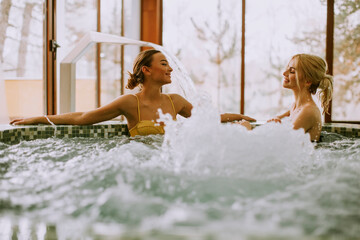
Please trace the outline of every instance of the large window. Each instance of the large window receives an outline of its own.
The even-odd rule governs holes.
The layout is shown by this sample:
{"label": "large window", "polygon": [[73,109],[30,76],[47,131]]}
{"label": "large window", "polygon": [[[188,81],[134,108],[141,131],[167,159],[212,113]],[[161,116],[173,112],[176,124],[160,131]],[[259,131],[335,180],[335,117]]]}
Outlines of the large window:
{"label": "large window", "polygon": [[332,113],[332,120],[339,121],[360,121],[360,6],[359,1],[345,0],[336,0],[334,10],[335,14],[334,45],[334,64],[333,68],[334,76],[334,93]]}
{"label": "large window", "polygon": [[[211,95],[215,106],[221,111],[240,111],[239,104],[244,104],[245,114],[264,120],[286,110],[294,100],[292,93],[282,87],[283,78],[282,73],[292,55],[299,53],[311,53],[326,58],[326,52],[333,52],[325,47],[328,39],[334,38],[334,59],[328,59],[333,67],[334,83],[334,96],[332,106],[332,121],[360,121],[360,91],[359,87],[360,65],[360,35],[360,11],[358,1],[348,0],[335,0],[335,14],[334,35],[326,36],[327,23],[332,28],[327,3],[334,4],[329,0],[276,0],[272,1],[262,0],[245,0],[245,23],[241,22],[241,1],[200,0],[195,2],[182,0],[164,0],[164,28],[163,37],[165,47],[178,56],[191,74],[198,89],[202,89]],[[245,24],[245,53],[244,57],[245,73],[244,79],[245,87],[240,90],[241,59],[239,55],[239,48],[241,44],[241,24]],[[228,59],[216,62],[214,56],[222,56],[220,51],[227,52],[234,45],[234,55],[230,54]],[[245,96],[244,103],[239,102],[242,90]],[[236,39],[236,44],[232,45],[231,39]],[[203,10],[205,5],[207,10]],[[221,8],[221,12],[216,11]]]}
{"label": "large window", "polygon": [[[25,0],[21,1],[7,0],[0,0],[0,64],[1,68],[0,83],[0,101],[2,101],[0,112],[4,113],[7,109],[8,115],[11,119],[21,117],[25,117],[42,114],[44,110],[43,71],[43,18],[44,20],[43,12],[44,0]],[[4,103],[6,100],[7,106]]]}
{"label": "large window", "polygon": [[[325,52],[326,6],[319,1],[309,0],[305,1],[301,0],[295,1],[279,0],[275,1],[254,0],[246,1],[245,64],[245,113],[259,119],[268,118],[288,108],[292,99],[291,94],[282,88],[282,73],[288,61],[293,54],[301,52],[310,52],[324,56]],[[240,57],[241,39],[241,18],[242,8],[241,1],[230,0],[224,1],[215,0],[209,1],[197,1],[195,2],[180,0],[178,1],[164,1],[164,45],[180,58],[190,73],[198,89],[202,89],[211,95],[215,106],[222,112],[227,111],[240,112],[240,71],[241,61]],[[310,35],[311,31],[319,34]],[[207,11],[202,10],[206,4]]]}
{"label": "large window", "polygon": [[[167,50],[176,55],[185,66],[196,86],[197,90],[205,92],[210,95],[214,106],[222,112],[239,112],[244,105],[245,113],[258,119],[266,119],[287,109],[293,100],[292,94],[282,88],[282,72],[291,56],[299,52],[309,52],[325,57],[325,53],[333,52],[333,59],[329,59],[334,75],[334,93],[331,116],[332,121],[360,121],[360,115],[360,63],[360,9],[358,1],[348,0],[250,0],[163,0],[163,44]],[[140,39],[140,27],[141,3],[148,2],[144,0],[70,0],[56,1],[54,8],[44,9],[53,1],[37,0],[0,0],[0,119],[23,117],[45,114],[47,107],[44,103],[50,91],[55,91],[49,83],[51,76],[45,51],[49,45],[48,40],[54,38],[61,46],[57,51],[57,77],[55,81],[59,82],[59,64],[84,34],[89,31],[98,31]],[[77,63],[76,88],[76,111],[86,111],[107,103],[124,93],[135,92],[126,89],[127,71],[131,69],[134,58],[139,51],[139,46],[118,46],[101,44],[93,46]],[[334,4],[334,35],[326,36],[327,16],[327,3]],[[57,17],[53,29],[57,30],[55,37],[51,37],[47,23],[48,11]],[[334,39],[334,49],[324,46],[328,39]],[[245,20],[243,23],[242,6],[245,1]],[[242,26],[245,26],[245,42],[242,41]],[[243,59],[241,52],[243,45],[245,54]],[[246,98],[241,102],[243,92]],[[246,82],[242,89],[241,82]],[[245,69],[245,75],[240,74]]]}
{"label": "large window", "polygon": [[188,0],[165,0],[164,3],[163,41],[164,47],[177,56],[185,66],[196,86],[199,91],[204,91],[210,94],[214,106],[219,108],[220,111],[227,111],[238,112],[240,108],[240,59],[241,37],[241,1],[235,0],[220,1],[216,0],[200,0],[196,1]]}
{"label": "large window", "polygon": [[299,53],[310,53],[318,55],[325,58],[326,5],[321,1],[313,0],[279,0],[273,1],[254,0],[246,2],[246,10],[245,21],[246,25],[245,58],[245,113],[258,119],[267,119],[289,110],[290,106],[294,101],[292,91],[282,87],[283,78],[282,74],[288,62],[293,55]]}
{"label": "large window", "polygon": [[[140,25],[140,1],[130,0],[108,0],[104,1],[94,0],[83,0],[79,1],[68,0],[64,1],[59,1],[57,6],[58,16],[58,42],[61,46],[58,51],[59,53],[59,59],[58,64],[73,48],[84,35],[90,31],[100,31],[105,33],[139,39]],[[124,88],[124,82],[126,83],[127,75],[127,71],[131,70],[132,60],[140,50],[140,46],[123,46],[112,44],[97,44],[87,51],[76,64],[76,74],[75,111],[87,111],[108,103],[126,92]]]}
{"label": "large window", "polygon": [[[71,51],[77,42],[89,31],[97,31],[97,0],[79,0],[75,1],[71,0],[65,0],[63,1],[57,1],[57,37],[57,41],[61,46],[58,50],[58,66],[67,53]],[[76,88],[75,95],[75,111],[85,111],[93,109],[96,107],[96,76],[97,72],[96,63],[96,47],[95,45],[76,63],[76,80],[75,84]],[[58,75],[58,79],[60,79],[59,74]]]}

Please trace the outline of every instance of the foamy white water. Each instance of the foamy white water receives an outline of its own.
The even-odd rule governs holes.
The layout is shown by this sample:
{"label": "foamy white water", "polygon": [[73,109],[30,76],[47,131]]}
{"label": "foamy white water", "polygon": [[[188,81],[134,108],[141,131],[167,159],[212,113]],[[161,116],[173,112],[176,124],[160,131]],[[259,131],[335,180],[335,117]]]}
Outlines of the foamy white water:
{"label": "foamy white water", "polygon": [[136,236],[142,239],[154,239],[182,237],[186,239],[246,239],[252,236],[262,238],[281,237],[295,239],[326,237],[336,237],[343,239],[359,236],[360,182],[359,139],[340,139],[336,134],[332,142],[315,145],[309,141],[309,136],[300,131],[293,130],[289,124],[266,124],[249,131],[237,124],[220,124],[219,114],[204,101],[201,108],[196,107],[192,117],[174,122],[163,117],[167,123],[165,136],[155,136],[128,138],[124,137],[109,139],[60,139],[52,138],[45,140],[25,141],[15,145],[0,144],[1,173],[0,184],[1,229],[10,233],[14,225],[18,225],[29,232],[33,229],[43,229],[44,224],[53,224],[59,239],[82,237],[94,238],[104,236]]}

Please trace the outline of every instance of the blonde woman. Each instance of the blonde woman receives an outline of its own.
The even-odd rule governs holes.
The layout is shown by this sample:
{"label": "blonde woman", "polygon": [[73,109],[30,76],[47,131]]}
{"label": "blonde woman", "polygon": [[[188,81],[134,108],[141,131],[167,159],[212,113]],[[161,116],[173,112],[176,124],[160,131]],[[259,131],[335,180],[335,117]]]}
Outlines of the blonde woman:
{"label": "blonde woman", "polygon": [[288,64],[286,71],[283,74],[284,78],[283,85],[284,88],[290,89],[294,92],[295,101],[290,110],[272,119],[268,120],[268,123],[272,121],[281,123],[281,119],[289,116],[295,130],[296,129],[303,128],[305,133],[309,133],[311,141],[319,141],[322,127],[322,122],[321,113],[318,107],[313,100],[312,95],[315,95],[318,89],[320,89],[319,94],[323,111],[322,113],[328,112],[329,104],[332,97],[333,87],[333,77],[327,74],[327,64],[325,60],[318,56],[307,54],[298,54],[293,56]]}

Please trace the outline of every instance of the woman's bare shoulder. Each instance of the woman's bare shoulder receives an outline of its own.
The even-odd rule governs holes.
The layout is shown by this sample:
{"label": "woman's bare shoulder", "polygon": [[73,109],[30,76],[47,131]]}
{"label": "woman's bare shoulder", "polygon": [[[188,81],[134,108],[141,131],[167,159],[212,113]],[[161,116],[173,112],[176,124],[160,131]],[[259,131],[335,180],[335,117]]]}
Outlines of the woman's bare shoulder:
{"label": "woman's bare shoulder", "polygon": [[302,117],[306,116],[310,118],[316,119],[321,118],[321,113],[318,107],[315,103],[309,103],[304,105],[300,112],[300,114]]}
{"label": "woman's bare shoulder", "polygon": [[137,101],[136,96],[133,94],[126,94],[121,96],[120,96],[115,99],[114,101],[118,101],[130,103],[134,102],[135,104]]}
{"label": "woman's bare shoulder", "polygon": [[185,98],[178,94],[174,93],[169,93],[171,94],[166,94],[170,96],[173,101],[182,101],[187,100]]}
{"label": "woman's bare shoulder", "polygon": [[305,104],[303,108],[305,110],[311,112],[311,111],[320,113],[320,109],[318,107],[315,103],[307,103],[309,104]]}
{"label": "woman's bare shoulder", "polygon": [[110,105],[117,108],[121,109],[123,111],[128,111],[129,109],[136,108],[137,104],[137,100],[135,96],[132,94],[127,94],[118,97],[110,103],[108,104]]}

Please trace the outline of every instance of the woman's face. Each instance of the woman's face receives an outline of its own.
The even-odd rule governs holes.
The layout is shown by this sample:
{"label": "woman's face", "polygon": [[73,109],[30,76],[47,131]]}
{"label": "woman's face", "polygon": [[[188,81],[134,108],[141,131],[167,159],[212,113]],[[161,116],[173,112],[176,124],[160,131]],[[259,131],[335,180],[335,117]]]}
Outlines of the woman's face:
{"label": "woman's face", "polygon": [[296,79],[296,74],[298,70],[296,68],[297,64],[297,60],[293,58],[289,63],[286,70],[283,73],[284,78],[283,83],[283,87],[286,88],[290,89],[299,88],[298,83]]}
{"label": "woman's face", "polygon": [[151,67],[149,67],[149,72],[151,73],[151,77],[153,81],[156,81],[161,83],[162,84],[167,84],[171,83],[171,73],[173,70],[169,65],[169,64],[165,56],[161,53],[157,53],[153,55],[153,58],[151,63]]}

